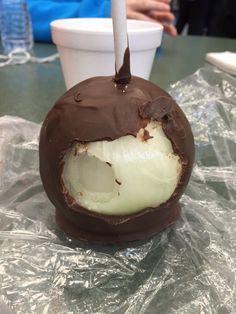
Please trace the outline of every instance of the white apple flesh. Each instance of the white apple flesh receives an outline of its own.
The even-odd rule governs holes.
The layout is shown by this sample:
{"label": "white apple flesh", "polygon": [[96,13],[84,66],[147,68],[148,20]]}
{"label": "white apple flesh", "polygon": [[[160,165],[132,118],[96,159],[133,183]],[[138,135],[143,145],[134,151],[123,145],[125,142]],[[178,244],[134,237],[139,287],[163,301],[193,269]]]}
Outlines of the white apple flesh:
{"label": "white apple flesh", "polygon": [[126,215],[136,213],[148,207],[157,207],[168,200],[171,197],[177,186],[182,172],[182,167],[180,157],[175,154],[170,140],[166,137],[159,122],[151,121],[145,128],[149,133],[152,138],[144,140],[144,129],[140,130],[136,137],[128,135],[112,141],[104,141],[91,142],[87,144],[75,143],[71,149],[64,155],[64,165],[62,176],[64,186],[72,198],[81,206],[91,211],[102,214],[109,215]]}

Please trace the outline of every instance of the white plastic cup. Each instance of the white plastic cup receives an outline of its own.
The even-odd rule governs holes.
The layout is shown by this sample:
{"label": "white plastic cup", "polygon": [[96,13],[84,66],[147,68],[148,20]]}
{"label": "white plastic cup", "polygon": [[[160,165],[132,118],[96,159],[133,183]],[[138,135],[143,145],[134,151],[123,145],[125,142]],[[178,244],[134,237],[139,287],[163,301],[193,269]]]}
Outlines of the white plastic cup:
{"label": "white plastic cup", "polygon": [[[115,65],[114,46],[112,26],[112,20],[109,18],[79,18],[75,19],[66,19],[53,21],[51,24],[53,42],[57,45],[67,90],[79,82],[91,77],[98,76],[115,75]],[[127,20],[130,53],[131,65],[131,74],[142,77],[149,80],[156,49],[160,46],[162,37],[163,28],[160,24],[152,22],[137,20]]]}

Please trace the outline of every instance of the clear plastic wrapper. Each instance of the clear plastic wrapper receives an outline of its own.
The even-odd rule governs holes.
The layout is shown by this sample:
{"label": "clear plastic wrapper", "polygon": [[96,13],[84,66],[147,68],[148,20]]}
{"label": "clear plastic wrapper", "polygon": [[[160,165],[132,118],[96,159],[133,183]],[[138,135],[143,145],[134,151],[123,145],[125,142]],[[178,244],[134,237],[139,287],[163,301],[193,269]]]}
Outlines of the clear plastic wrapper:
{"label": "clear plastic wrapper", "polygon": [[236,305],[236,125],[236,79],[212,68],[204,68],[170,87],[169,91],[183,109],[190,120],[195,137],[196,151],[196,161],[191,180],[182,199],[182,217],[177,223],[149,240],[120,247],[109,246],[105,247],[85,244],[69,237],[55,225],[54,209],[44,193],[38,170],[38,138],[40,125],[18,118],[7,116],[0,118],[0,313],[10,313],[25,314],[32,313],[83,314],[126,313],[133,314],[150,313],[174,314],[217,313],[222,314],[235,313]]}

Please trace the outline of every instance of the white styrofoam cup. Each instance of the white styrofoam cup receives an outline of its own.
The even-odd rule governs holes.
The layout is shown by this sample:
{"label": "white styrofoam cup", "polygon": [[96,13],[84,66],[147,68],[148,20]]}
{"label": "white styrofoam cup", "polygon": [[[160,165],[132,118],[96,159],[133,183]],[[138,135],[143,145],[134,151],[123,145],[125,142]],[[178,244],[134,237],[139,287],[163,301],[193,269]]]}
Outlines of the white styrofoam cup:
{"label": "white styrofoam cup", "polygon": [[[56,44],[59,52],[63,73],[67,90],[79,82],[93,76],[115,75],[115,66],[114,47],[112,27],[112,20],[109,18],[77,18],[75,19],[66,19],[53,21],[51,24],[53,42]],[[163,28],[160,24],[152,22],[137,20],[127,20],[128,34],[130,51],[131,67],[131,74],[149,79],[150,74],[157,47],[159,47],[161,43]]]}

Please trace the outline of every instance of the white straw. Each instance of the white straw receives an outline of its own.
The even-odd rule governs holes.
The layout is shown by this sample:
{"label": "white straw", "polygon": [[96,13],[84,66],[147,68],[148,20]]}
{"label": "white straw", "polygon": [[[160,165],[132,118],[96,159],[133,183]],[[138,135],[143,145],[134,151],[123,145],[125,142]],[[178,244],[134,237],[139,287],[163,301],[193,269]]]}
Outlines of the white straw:
{"label": "white straw", "polygon": [[127,32],[126,11],[126,1],[124,0],[112,0],[112,11],[113,31],[114,39],[115,57],[116,73],[118,73],[123,64],[125,51],[128,46]]}

